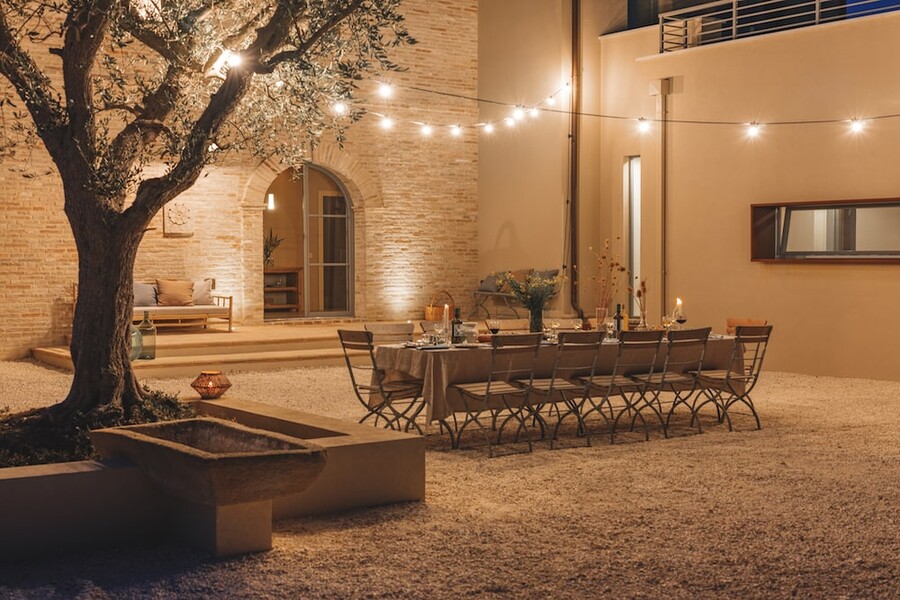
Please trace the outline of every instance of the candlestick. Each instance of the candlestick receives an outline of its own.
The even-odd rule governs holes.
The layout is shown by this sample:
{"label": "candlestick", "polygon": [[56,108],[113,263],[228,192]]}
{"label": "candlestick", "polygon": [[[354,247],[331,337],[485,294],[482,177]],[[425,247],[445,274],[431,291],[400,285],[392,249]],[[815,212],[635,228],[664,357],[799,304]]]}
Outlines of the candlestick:
{"label": "candlestick", "polygon": [[683,316],[683,302],[681,298],[676,298],[676,302],[675,307],[673,313],[673,318],[677,318]]}

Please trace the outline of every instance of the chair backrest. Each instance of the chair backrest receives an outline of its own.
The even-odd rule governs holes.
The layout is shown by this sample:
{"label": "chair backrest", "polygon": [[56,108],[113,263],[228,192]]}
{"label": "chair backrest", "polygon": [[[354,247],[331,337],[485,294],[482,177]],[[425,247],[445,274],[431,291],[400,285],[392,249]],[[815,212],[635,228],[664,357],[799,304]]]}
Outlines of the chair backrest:
{"label": "chair backrest", "polygon": [[373,342],[376,344],[406,342],[412,341],[415,327],[411,321],[406,323],[365,323],[365,329],[373,334]]}
{"label": "chair backrest", "polygon": [[726,319],[726,333],[733,336],[736,332],[736,327],[741,326],[764,326],[768,324],[766,319],[740,318],[730,317]]}
{"label": "chair backrest", "polygon": [[[499,328],[500,332],[528,332],[530,325],[529,319],[498,319]],[[485,321],[485,327],[488,327]]]}
{"label": "chair backrest", "polygon": [[594,377],[604,333],[595,331],[563,331],[559,333],[557,351],[548,396],[553,393],[553,386],[558,380],[577,381],[580,377],[585,384],[585,389],[589,389]]}
{"label": "chair backrest", "polygon": [[765,326],[736,326],[734,349],[730,366],[729,375],[735,373],[745,378],[745,393],[749,393],[755,384],[761,370],[769,338],[773,328],[770,324]]}
{"label": "chair backrest", "polygon": [[613,380],[622,376],[636,374],[651,375],[654,371],[661,344],[665,331],[659,330],[628,330],[620,332],[617,357],[613,370]]}
{"label": "chair backrest", "polygon": [[707,327],[694,329],[672,330],[668,331],[668,343],[665,347],[665,361],[663,369],[662,382],[664,383],[667,374],[681,374],[687,372],[700,372],[711,328]]}
{"label": "chair backrest", "polygon": [[[337,330],[347,366],[354,389],[359,396],[360,385],[368,386],[373,374],[380,373],[375,358],[374,352],[373,333],[369,331],[359,330]],[[351,358],[358,358],[355,362]]]}
{"label": "chair backrest", "polygon": [[486,391],[489,395],[491,382],[500,381],[527,380],[530,385],[533,380],[533,371],[542,338],[542,333],[517,334],[499,335],[492,337],[491,367]]}

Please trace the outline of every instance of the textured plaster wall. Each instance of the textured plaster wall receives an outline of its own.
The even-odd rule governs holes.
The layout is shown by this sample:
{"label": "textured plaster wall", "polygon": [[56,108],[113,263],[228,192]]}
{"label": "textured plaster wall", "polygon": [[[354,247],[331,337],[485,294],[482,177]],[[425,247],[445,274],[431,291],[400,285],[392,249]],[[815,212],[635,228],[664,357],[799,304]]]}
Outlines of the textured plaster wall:
{"label": "textured plaster wall", "polygon": [[[389,114],[399,122],[391,132],[383,132],[372,115],[352,127],[343,150],[326,140],[313,155],[313,161],[333,174],[350,192],[355,212],[355,315],[371,319],[417,319],[436,290],[447,289],[465,307],[478,280],[477,229],[478,149],[474,131],[452,140],[444,127],[429,139],[421,138],[411,120],[445,125],[477,122],[476,103],[400,88],[392,100],[376,102],[375,85],[363,82],[361,91],[379,105],[375,110]],[[26,356],[30,347],[62,343],[71,319],[71,289],[77,277],[77,256],[63,209],[61,185],[42,147],[4,158],[0,172],[0,303],[0,360]],[[165,237],[160,213],[141,244],[135,271],[136,279],[215,277],[218,291],[235,295],[235,318],[242,323],[262,322],[262,253],[264,193],[283,167],[244,157],[211,167],[179,200],[186,203],[194,216],[193,237]],[[385,79],[398,86],[414,86],[475,96],[477,92],[478,1],[474,0],[429,1],[409,0],[404,6],[409,29],[420,44],[398,50],[392,57],[408,71],[385,74]],[[46,52],[38,52],[35,58],[56,65]]]}

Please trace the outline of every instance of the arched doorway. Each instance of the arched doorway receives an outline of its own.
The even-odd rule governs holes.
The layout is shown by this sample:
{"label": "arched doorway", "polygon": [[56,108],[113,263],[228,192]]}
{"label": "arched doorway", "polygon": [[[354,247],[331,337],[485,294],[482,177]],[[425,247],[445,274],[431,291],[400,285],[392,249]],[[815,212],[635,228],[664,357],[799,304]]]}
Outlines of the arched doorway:
{"label": "arched doorway", "polygon": [[347,316],[353,314],[353,212],[350,196],[338,180],[320,167],[306,165],[302,171],[288,169],[279,174],[266,191],[266,208],[263,218],[264,245],[271,250],[271,259],[266,265],[264,273],[264,314],[266,319],[335,316]]}

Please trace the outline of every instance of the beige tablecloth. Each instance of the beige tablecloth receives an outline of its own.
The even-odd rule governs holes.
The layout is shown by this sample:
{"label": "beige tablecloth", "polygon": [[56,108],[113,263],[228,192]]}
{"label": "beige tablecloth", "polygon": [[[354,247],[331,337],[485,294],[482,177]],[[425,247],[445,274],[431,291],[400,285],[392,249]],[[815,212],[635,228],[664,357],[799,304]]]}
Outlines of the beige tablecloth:
{"label": "beige tablecloth", "polygon": [[[428,421],[441,420],[449,416],[454,407],[463,406],[461,401],[454,389],[448,389],[451,384],[485,381],[490,371],[490,347],[431,350],[423,350],[393,345],[382,345],[376,349],[376,358],[379,368],[385,370],[387,381],[412,377],[424,380],[423,395],[426,404]],[[703,370],[726,369],[731,358],[734,343],[733,338],[709,339],[703,364]],[[535,368],[535,378],[546,378],[552,374],[557,350],[556,346],[547,345],[540,348]],[[617,343],[603,343],[597,365],[597,374],[611,374],[617,355]],[[664,357],[662,350],[658,361],[661,368]]]}

